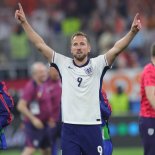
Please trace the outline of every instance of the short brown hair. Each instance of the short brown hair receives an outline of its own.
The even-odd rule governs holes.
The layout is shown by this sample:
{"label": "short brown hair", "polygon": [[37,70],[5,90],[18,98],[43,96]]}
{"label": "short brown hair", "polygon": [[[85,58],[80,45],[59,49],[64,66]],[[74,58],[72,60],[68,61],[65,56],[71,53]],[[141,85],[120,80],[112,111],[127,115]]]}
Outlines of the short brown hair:
{"label": "short brown hair", "polygon": [[88,34],[86,34],[82,32],[77,32],[73,34],[71,38],[71,43],[73,39],[75,36],[84,36],[87,40],[89,44],[90,42],[90,41],[87,35]]}
{"label": "short brown hair", "polygon": [[152,43],[151,50],[151,56],[154,57],[155,57],[155,42],[153,45]]}

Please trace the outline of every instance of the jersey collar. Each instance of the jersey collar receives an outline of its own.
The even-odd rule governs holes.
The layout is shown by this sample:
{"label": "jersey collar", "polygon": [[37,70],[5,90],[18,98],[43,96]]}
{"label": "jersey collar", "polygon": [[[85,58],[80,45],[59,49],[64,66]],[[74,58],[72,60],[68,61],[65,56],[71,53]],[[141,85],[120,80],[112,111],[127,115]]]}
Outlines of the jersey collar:
{"label": "jersey collar", "polygon": [[88,59],[85,64],[84,64],[80,66],[76,64],[74,60],[73,59],[73,63],[75,66],[80,68],[85,66],[88,65],[88,64],[90,60],[89,57]]}

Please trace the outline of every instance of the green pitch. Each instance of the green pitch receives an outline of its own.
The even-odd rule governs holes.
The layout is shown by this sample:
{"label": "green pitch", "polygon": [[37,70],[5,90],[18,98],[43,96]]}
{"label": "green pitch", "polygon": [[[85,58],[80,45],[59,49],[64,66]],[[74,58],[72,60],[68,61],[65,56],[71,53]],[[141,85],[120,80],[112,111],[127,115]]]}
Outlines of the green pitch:
{"label": "green pitch", "polygon": [[[133,155],[131,154],[136,155],[134,154],[139,155],[143,155],[143,151],[142,148],[114,148],[113,155]],[[20,155],[20,151],[18,150],[7,150],[3,151],[0,151],[0,155]],[[38,152],[37,152],[33,155],[42,155]]]}
{"label": "green pitch", "polygon": [[114,148],[113,155],[143,155],[143,149],[141,148]]}
{"label": "green pitch", "polygon": [[[21,151],[17,150],[7,150],[1,151],[0,149],[0,155],[20,155],[21,153]],[[33,155],[42,155],[38,152],[37,152]]]}

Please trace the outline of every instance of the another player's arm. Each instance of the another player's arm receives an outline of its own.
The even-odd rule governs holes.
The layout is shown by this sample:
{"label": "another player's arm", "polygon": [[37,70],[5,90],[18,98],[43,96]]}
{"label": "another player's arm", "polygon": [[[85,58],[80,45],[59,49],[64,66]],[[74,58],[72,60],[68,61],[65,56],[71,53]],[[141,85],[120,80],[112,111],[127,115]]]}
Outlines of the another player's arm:
{"label": "another player's arm", "polygon": [[155,86],[146,86],[145,88],[146,96],[149,102],[154,109],[155,109]]}
{"label": "another player's arm", "polygon": [[25,99],[20,99],[17,105],[17,108],[19,112],[20,112],[29,119],[36,128],[40,128],[40,129],[44,127],[43,123],[31,113],[31,112],[27,107],[27,101],[23,100]]}
{"label": "another player's arm", "polygon": [[117,56],[126,48],[133,39],[137,33],[141,28],[141,23],[139,17],[139,15],[138,12],[134,18],[131,28],[131,29],[123,38],[116,42],[114,46],[106,53],[106,58],[108,62],[109,65],[113,65],[112,64]]}
{"label": "another player's arm", "polygon": [[51,61],[53,57],[53,53],[54,53],[52,49],[48,46],[46,44],[42,38],[36,33],[30,25],[27,20],[24,12],[22,7],[20,3],[18,4],[19,6],[19,10],[16,10],[15,15],[15,17],[20,23],[27,35],[29,39],[35,46],[40,52],[42,52],[43,55],[47,58],[49,62]]}

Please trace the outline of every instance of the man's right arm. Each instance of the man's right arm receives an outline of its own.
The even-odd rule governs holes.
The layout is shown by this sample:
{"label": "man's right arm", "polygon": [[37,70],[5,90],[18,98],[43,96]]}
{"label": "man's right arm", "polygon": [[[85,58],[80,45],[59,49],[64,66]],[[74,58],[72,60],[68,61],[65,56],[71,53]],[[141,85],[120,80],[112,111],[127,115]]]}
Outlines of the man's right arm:
{"label": "man's right arm", "polygon": [[25,116],[32,122],[34,116],[32,114],[27,107],[27,102],[25,100],[21,99],[20,99],[17,105],[17,107],[18,111],[19,111]]}
{"label": "man's right arm", "polygon": [[16,10],[15,14],[15,18],[18,20],[25,31],[29,39],[42,54],[47,58],[50,63],[53,58],[53,55],[54,51],[48,46],[46,44],[42,38],[36,33],[28,22],[25,16],[25,14],[22,7],[20,3],[18,4],[19,6],[19,10]]}
{"label": "man's right arm", "polygon": [[25,99],[20,99],[17,105],[17,108],[19,112],[20,112],[30,120],[31,123],[32,121],[32,123],[35,127],[40,129],[44,127],[43,123],[37,118],[33,115],[27,107],[27,101],[23,100]]}

